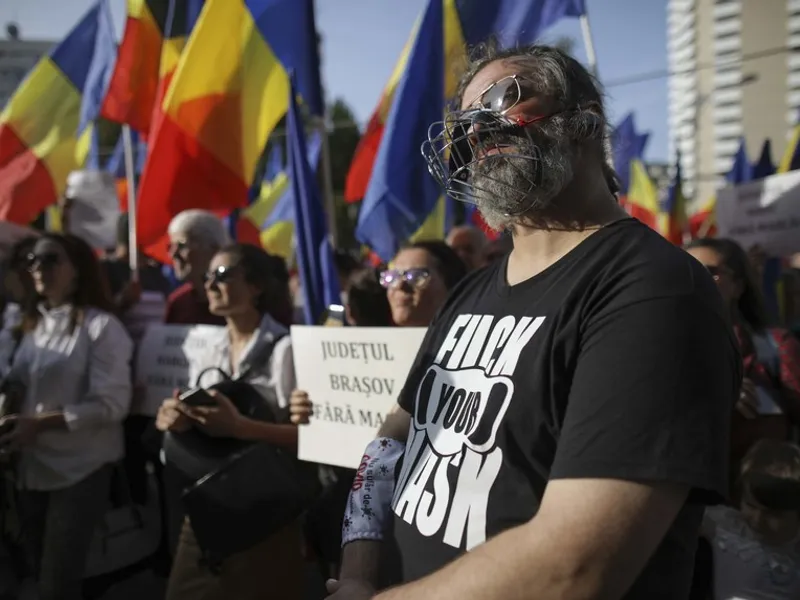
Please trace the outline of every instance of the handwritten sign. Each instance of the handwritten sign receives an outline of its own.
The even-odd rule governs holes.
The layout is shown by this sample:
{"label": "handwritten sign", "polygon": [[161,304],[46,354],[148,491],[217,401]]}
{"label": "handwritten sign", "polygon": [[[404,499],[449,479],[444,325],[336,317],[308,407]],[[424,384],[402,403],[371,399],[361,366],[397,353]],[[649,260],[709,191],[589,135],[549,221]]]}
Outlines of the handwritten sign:
{"label": "handwritten sign", "polygon": [[138,347],[135,374],[135,379],[138,393],[132,410],[135,414],[155,416],[163,400],[172,396],[175,389],[186,389],[195,384],[189,377],[198,371],[196,365],[206,357],[209,347],[223,340],[226,331],[224,327],[204,325],[189,326],[153,324],[148,326]]}
{"label": "handwritten sign", "polygon": [[720,190],[717,197],[716,216],[720,236],[731,238],[747,249],[755,245],[761,246],[769,255],[782,256],[800,252],[800,172],[794,171],[784,174],[776,175],[760,180]]}
{"label": "handwritten sign", "polygon": [[425,328],[405,328],[293,326],[291,332],[298,388],[307,392],[314,404],[314,414],[309,425],[300,427],[298,453],[302,460],[357,469],[365,447],[376,435],[379,428],[396,402],[425,334]]}

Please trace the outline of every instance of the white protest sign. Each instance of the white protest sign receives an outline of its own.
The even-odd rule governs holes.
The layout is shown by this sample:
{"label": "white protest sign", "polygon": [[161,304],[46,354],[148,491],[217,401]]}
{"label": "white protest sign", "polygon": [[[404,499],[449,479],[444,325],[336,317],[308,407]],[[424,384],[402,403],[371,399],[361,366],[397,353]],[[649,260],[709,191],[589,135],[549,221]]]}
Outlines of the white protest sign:
{"label": "white protest sign", "polygon": [[776,256],[789,255],[800,251],[800,170],[776,175],[761,180],[723,189],[717,193],[716,216],[719,236],[733,239],[746,249],[759,244],[769,255]]}
{"label": "white protest sign", "polygon": [[306,391],[314,404],[314,414],[309,425],[302,426],[299,431],[298,454],[302,460],[357,469],[366,445],[375,437],[378,429],[396,402],[425,334],[425,328],[346,327],[292,326],[291,334],[298,389]]}
{"label": "white protest sign", "polygon": [[131,412],[142,415],[155,416],[163,400],[172,396],[175,389],[186,389],[193,385],[190,376],[198,371],[197,365],[207,357],[207,349],[223,340],[227,330],[223,327],[204,325],[187,326],[160,324],[151,324],[147,328],[138,346],[135,374],[136,386],[142,388],[143,393],[135,402]]}

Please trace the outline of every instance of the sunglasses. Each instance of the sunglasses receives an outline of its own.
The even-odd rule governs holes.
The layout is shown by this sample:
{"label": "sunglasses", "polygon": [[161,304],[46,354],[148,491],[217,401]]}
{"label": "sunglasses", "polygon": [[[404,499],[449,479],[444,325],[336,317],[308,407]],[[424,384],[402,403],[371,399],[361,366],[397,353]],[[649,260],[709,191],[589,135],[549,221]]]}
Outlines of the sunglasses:
{"label": "sunglasses", "polygon": [[396,285],[408,285],[414,289],[422,289],[429,281],[431,274],[429,269],[423,268],[412,268],[414,269],[402,270],[393,269],[381,271],[379,279],[381,286],[388,289]]}
{"label": "sunglasses", "polygon": [[204,273],[204,282],[209,283],[213,285],[218,284],[223,284],[229,281],[234,274],[237,267],[231,267],[219,266],[215,270]]}
{"label": "sunglasses", "polygon": [[468,106],[472,108],[478,108],[503,115],[521,102],[537,95],[538,91],[528,82],[515,74],[503,78],[493,83],[483,90]]}
{"label": "sunglasses", "polygon": [[27,256],[27,267],[30,272],[39,269],[46,269],[51,268],[59,264],[61,260],[61,256],[55,252],[47,252],[38,254],[32,253]]}

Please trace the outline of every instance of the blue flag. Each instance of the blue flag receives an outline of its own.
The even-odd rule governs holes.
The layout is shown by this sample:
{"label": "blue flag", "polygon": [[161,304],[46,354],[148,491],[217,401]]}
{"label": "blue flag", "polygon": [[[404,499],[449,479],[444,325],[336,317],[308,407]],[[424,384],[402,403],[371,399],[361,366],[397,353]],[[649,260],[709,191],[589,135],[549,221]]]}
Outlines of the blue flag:
{"label": "blue flag", "polygon": [[301,282],[304,304],[304,313],[306,324],[318,324],[326,307],[331,304],[339,304],[341,300],[338,278],[333,259],[333,252],[329,240],[325,213],[314,171],[309,164],[303,125],[296,101],[295,81],[292,76],[287,124],[287,135],[288,172],[294,203],[296,250],[296,260]]}
{"label": "blue flag", "polygon": [[641,133],[637,132],[633,113],[629,113],[611,133],[611,144],[613,155],[614,168],[620,179],[621,195],[627,195],[630,185],[630,163],[635,160],[641,160],[649,137],[649,133]]}
{"label": "blue flag", "polygon": [[509,48],[519,44],[530,44],[536,41],[543,31],[547,29],[563,18],[572,17],[580,17],[586,13],[585,0],[456,0],[456,5],[466,43],[471,47],[486,40],[493,35],[502,48]]}
{"label": "blue flag", "polygon": [[359,216],[355,238],[369,246],[384,260],[390,260],[401,246],[422,224],[433,209],[442,192],[435,180],[429,175],[420,147],[427,138],[429,126],[444,117],[444,24],[442,0],[429,0],[403,75],[398,85]]}
{"label": "blue flag", "polygon": [[[110,173],[117,179],[121,179],[127,176],[125,169],[124,142],[124,137],[121,133],[111,155],[102,169]],[[142,173],[147,150],[146,145],[144,141],[135,130],[131,130],[131,142],[133,147],[134,159],[134,171],[137,176]]]}
{"label": "blue flag", "polygon": [[[77,134],[82,133],[97,116],[109,85],[116,59],[117,51],[110,8],[107,0],[99,0],[70,34],[69,43],[61,43],[52,53],[51,58],[77,89],[81,95],[80,119]],[[84,51],[90,45],[93,49],[92,54],[88,55]],[[83,53],[77,48],[83,48]]]}
{"label": "blue flag", "polygon": [[726,177],[727,182],[732,185],[737,185],[751,181],[753,178],[753,168],[747,156],[746,144],[744,138],[742,138],[738,149],[734,157],[733,163]]}
{"label": "blue flag", "polygon": [[764,141],[761,153],[758,160],[753,164],[752,171],[752,175],[753,179],[762,179],[775,174],[776,168],[772,160],[771,149],[771,143],[769,139]]}

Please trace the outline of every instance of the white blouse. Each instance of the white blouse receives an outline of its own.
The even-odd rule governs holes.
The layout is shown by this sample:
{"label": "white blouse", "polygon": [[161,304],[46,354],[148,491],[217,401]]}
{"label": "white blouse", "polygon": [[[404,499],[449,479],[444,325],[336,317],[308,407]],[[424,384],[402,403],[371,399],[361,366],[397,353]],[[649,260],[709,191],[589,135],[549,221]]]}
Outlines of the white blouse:
{"label": "white blouse", "polygon": [[132,396],[131,363],[133,344],[123,325],[111,314],[95,309],[87,309],[83,319],[71,330],[71,305],[50,310],[40,307],[41,317],[36,328],[24,336],[14,359],[9,378],[24,385],[26,391],[21,414],[32,415],[57,411],[62,411],[68,430],[42,432],[32,445],[21,451],[19,466],[20,486],[25,489],[49,491],[67,487],[80,481],[102,466],[120,460],[124,454],[124,439],[122,423],[129,411]]}
{"label": "white blouse", "polygon": [[[215,368],[235,378],[245,373],[244,380],[253,385],[270,404],[280,423],[289,421],[289,399],[296,385],[291,339],[286,328],[266,314],[239,358],[231,374],[230,342],[228,334],[223,335],[217,343],[209,345],[205,353],[192,362],[192,368],[189,374],[190,386],[198,385],[207,388],[225,379]],[[271,347],[271,354],[266,356]]]}

